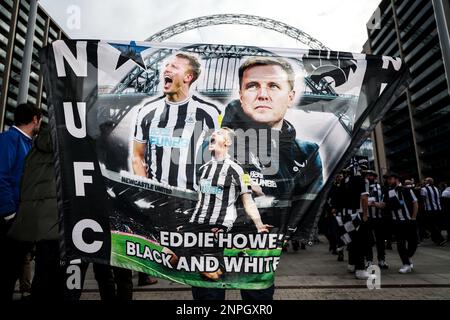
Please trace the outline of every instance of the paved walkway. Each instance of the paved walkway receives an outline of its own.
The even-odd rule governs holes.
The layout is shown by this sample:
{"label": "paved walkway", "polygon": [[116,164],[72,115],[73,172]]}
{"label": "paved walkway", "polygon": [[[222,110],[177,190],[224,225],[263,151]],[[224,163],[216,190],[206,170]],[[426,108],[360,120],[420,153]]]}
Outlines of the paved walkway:
{"label": "paved walkway", "polygon": [[[391,269],[382,271],[380,282],[381,289],[371,290],[367,288],[366,281],[355,279],[353,275],[346,272],[346,262],[338,262],[335,256],[328,253],[326,241],[321,237],[322,243],[297,252],[283,253],[282,258],[277,271],[275,299],[416,299],[450,299],[450,244],[445,247],[436,247],[428,241],[422,244],[418,249],[414,259],[414,273],[403,275],[398,273],[401,263],[394,246],[394,251],[387,250],[387,259]],[[156,285],[141,287],[135,286],[134,299],[168,299],[172,300],[192,298],[189,287],[160,279]],[[82,299],[99,299],[96,282],[90,269],[86,282]],[[226,299],[240,299],[239,290],[228,290]],[[134,278],[136,285],[138,277]]]}

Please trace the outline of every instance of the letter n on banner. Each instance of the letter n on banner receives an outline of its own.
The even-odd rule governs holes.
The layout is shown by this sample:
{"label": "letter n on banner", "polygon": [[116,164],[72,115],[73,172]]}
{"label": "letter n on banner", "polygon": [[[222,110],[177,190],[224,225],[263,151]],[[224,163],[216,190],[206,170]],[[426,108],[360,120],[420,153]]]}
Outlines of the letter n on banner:
{"label": "letter n on banner", "polygon": [[[99,257],[103,260],[110,261],[110,231],[107,210],[106,188],[103,179],[89,129],[89,121],[96,118],[90,112],[97,101],[98,86],[97,81],[97,43],[93,41],[85,41],[68,40],[64,41],[55,41],[40,52],[41,63],[45,65],[43,72],[48,74],[43,78],[58,80],[45,83],[47,92],[51,93],[53,104],[49,107],[50,121],[54,149],[56,154],[55,159],[57,182],[65,183],[57,183],[58,201],[58,208],[61,218],[60,230],[62,237],[63,258],[68,261],[91,255]],[[90,261],[88,257],[84,260]]]}

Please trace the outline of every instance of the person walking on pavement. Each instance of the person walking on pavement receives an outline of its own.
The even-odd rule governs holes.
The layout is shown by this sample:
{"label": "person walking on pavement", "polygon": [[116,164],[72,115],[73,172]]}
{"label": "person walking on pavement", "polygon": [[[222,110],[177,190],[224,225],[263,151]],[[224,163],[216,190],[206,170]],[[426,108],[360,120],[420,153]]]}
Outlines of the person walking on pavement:
{"label": "person walking on pavement", "polygon": [[[8,235],[10,239],[18,243],[30,243],[36,246],[35,257],[35,269],[34,276],[31,286],[31,300],[59,301],[64,300],[79,300],[82,289],[68,289],[66,282],[70,275],[67,271],[68,267],[61,263],[60,255],[59,230],[60,219],[58,215],[55,172],[53,160],[54,156],[50,132],[46,127],[41,129],[25,161],[20,192],[20,202],[16,217],[10,228]],[[131,271],[126,269],[114,268],[106,265],[94,264],[94,272],[99,288],[100,295],[102,300],[112,300],[117,297],[126,300],[131,300],[132,292]],[[80,266],[81,272],[81,282],[84,282],[84,277],[88,264],[83,262]],[[117,295],[116,292],[115,283],[117,283]]]}
{"label": "person walking on pavement", "polygon": [[338,247],[338,228],[335,216],[336,216],[336,207],[340,206],[337,203],[344,197],[340,194],[343,189],[343,185],[344,177],[343,172],[336,175],[328,196],[326,218],[325,217],[326,225],[326,233],[329,243],[329,251],[334,255],[338,255],[339,261],[343,261],[343,252],[338,253],[337,249]]}
{"label": "person walking on pavement", "polygon": [[427,226],[431,234],[432,241],[437,245],[441,246],[445,245],[447,241],[443,237],[441,233],[442,225],[441,227],[442,210],[442,206],[441,206],[439,190],[434,186],[434,182],[433,178],[429,177],[425,179],[425,186],[421,188],[421,196],[424,202],[425,218]]}
{"label": "person walking on pavement", "polygon": [[416,220],[418,209],[418,201],[411,189],[405,188],[400,185],[399,176],[394,173],[390,173],[388,179],[389,189],[384,193],[382,206],[392,215],[397,242],[397,249],[402,261],[403,266],[399,269],[399,273],[403,274],[412,272],[413,268],[413,263],[412,259],[417,249],[418,239]]}
{"label": "person walking on pavement", "polygon": [[343,198],[336,210],[336,218],[339,228],[340,239],[341,243],[340,248],[342,252],[343,245],[347,245],[349,255],[348,262],[348,271],[355,274],[355,278],[363,280],[368,279],[370,275],[365,268],[364,257],[366,246],[368,239],[368,232],[366,223],[368,219],[368,184],[365,179],[361,174],[362,169],[367,169],[367,160],[352,158],[351,162],[347,170],[349,174],[345,179],[342,195]]}
{"label": "person walking on pavement", "polygon": [[450,183],[447,183],[447,187],[443,190],[441,197],[442,201],[443,213],[445,218],[447,229],[447,241],[450,241]]}
{"label": "person walking on pavement", "polygon": [[19,203],[20,186],[25,158],[32,147],[32,139],[38,133],[40,126],[42,113],[40,109],[29,103],[17,105],[14,114],[14,125],[7,131],[0,134],[0,242],[0,251],[2,254],[2,263],[0,263],[0,300],[11,300],[16,282],[19,278],[26,255],[32,249],[29,243],[17,242],[10,239],[7,235],[16,215]]}
{"label": "person walking on pavement", "polygon": [[[385,260],[385,238],[386,240],[385,231],[385,226],[382,211],[382,192],[381,187],[377,180],[377,173],[372,170],[366,170],[366,178],[369,183],[369,191],[368,206],[369,216],[368,227],[376,246],[377,253],[378,265],[381,269],[388,269],[389,267]],[[366,257],[367,265],[371,265],[373,261],[372,240],[368,245],[368,251]]]}

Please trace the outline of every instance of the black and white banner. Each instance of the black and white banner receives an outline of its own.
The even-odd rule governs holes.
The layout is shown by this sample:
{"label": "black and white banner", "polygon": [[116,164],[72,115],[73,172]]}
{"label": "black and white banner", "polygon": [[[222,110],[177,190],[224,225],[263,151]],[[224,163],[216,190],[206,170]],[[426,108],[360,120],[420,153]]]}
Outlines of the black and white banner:
{"label": "black and white banner", "polygon": [[165,43],[59,40],[41,51],[41,60],[48,100],[57,174],[59,210],[62,217],[61,232],[65,259],[104,263],[145,272],[152,275],[194,286],[257,289],[270,286],[279,260],[283,241],[292,237],[309,241],[331,178],[359,147],[404,88],[408,76],[400,59],[343,52],[202,44],[178,45]]}

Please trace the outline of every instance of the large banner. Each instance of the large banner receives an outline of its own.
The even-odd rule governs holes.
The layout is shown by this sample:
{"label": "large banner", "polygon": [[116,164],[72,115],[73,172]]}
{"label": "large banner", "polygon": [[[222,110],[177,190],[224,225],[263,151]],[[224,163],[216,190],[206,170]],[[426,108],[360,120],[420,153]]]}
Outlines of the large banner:
{"label": "large banner", "polygon": [[402,61],[398,58],[319,50],[281,49],[226,45],[178,45],[165,43],[59,40],[41,51],[41,61],[44,74],[54,146],[64,259],[103,263],[144,272],[159,277],[194,286],[225,288],[261,289],[273,285],[274,273],[280,260],[282,243],[288,239],[310,241],[330,179],[365,139],[404,87],[407,77]]}

